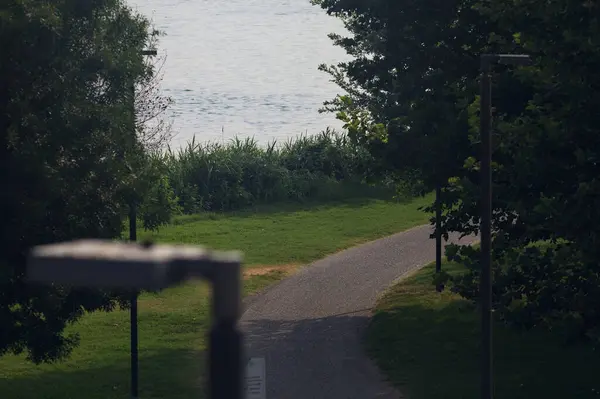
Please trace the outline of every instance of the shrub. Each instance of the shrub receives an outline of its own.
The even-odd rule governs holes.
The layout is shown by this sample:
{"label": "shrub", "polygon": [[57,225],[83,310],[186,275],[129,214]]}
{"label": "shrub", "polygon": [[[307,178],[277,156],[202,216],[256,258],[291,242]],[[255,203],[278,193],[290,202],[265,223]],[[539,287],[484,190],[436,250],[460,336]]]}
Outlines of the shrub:
{"label": "shrub", "polygon": [[[517,328],[528,329],[539,327],[557,331],[568,341],[574,341],[582,338],[600,343],[598,333],[600,329],[600,274],[594,261],[586,261],[575,243],[565,242],[538,242],[521,247],[505,247],[498,238],[493,258],[493,305],[495,313],[500,320]],[[467,273],[455,276],[446,275],[441,277],[452,284],[452,289],[465,298],[478,303],[479,298],[480,252],[478,248],[452,246],[447,250],[448,259],[465,264]]]}
{"label": "shrub", "polygon": [[154,159],[164,165],[165,175],[181,210],[186,213],[201,211],[225,211],[238,209],[261,203],[286,200],[298,201],[318,196],[322,193],[327,193],[340,182],[365,181],[369,176],[367,172],[372,159],[366,150],[351,143],[346,136],[331,130],[327,130],[315,136],[303,136],[288,140],[279,146],[275,141],[263,147],[253,138],[236,138],[226,144],[214,143],[201,144],[193,140],[185,147],[177,151],[169,149],[163,153],[154,153]]}

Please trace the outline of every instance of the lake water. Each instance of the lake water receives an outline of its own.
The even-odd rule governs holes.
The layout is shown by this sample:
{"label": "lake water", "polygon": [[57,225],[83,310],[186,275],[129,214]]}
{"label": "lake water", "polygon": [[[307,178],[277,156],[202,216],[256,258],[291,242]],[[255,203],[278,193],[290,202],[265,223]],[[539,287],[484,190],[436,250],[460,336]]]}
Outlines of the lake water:
{"label": "lake water", "polygon": [[327,34],[331,32],[343,32],[342,24],[338,19],[328,16],[321,8],[311,5],[309,0],[130,0],[130,4],[153,21],[157,28],[167,34],[161,41],[159,53],[166,53],[163,87],[165,93],[176,101],[171,110],[176,136],[171,145],[178,147],[195,136],[200,141],[226,140],[236,136],[244,137],[253,136],[262,143],[275,139],[279,140],[305,133],[314,134],[329,126],[339,128],[340,124],[332,114],[319,114],[318,110],[324,101],[332,98],[341,91],[329,79],[329,75],[316,69],[320,63],[334,63],[347,59],[343,50],[333,46]]}

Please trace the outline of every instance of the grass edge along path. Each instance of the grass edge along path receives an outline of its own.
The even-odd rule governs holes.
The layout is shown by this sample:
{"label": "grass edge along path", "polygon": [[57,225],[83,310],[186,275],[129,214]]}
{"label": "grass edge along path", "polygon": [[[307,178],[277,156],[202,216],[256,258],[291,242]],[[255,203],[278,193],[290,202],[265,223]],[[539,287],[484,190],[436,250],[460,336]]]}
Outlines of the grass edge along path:
{"label": "grass edge along path", "polygon": [[157,232],[140,232],[139,237],[163,243],[204,245],[211,249],[242,250],[245,265],[254,266],[298,264],[306,264],[352,246],[399,232],[428,222],[429,216],[417,208],[432,202],[432,196],[425,197],[399,202],[370,198],[365,199],[355,198],[336,202],[299,204],[295,203],[262,207],[223,214],[205,214],[185,216],[176,219],[173,224],[162,228]]}
{"label": "grass edge along path", "polygon": [[[255,293],[286,276],[295,265],[305,264],[339,250],[426,223],[429,216],[417,209],[432,199],[427,197],[401,203],[375,199],[355,200],[326,204],[282,205],[220,215],[185,216],[155,233],[139,232],[141,239],[152,238],[155,242],[201,244],[210,248],[243,250],[247,264],[244,283],[245,294]],[[11,356],[0,358],[0,391],[4,399],[66,399],[84,396],[91,399],[128,398],[129,380],[129,311],[118,311],[110,313],[96,313],[87,315],[68,330],[81,334],[81,344],[66,362],[36,367],[21,357]],[[202,397],[204,368],[205,333],[209,324],[209,288],[203,283],[190,283],[155,294],[142,294],[139,305],[140,373],[140,398],[166,398],[171,399]]]}
{"label": "grass edge along path", "polygon": [[[479,399],[480,373],[480,322],[478,309],[472,304],[447,290],[441,294],[436,292],[432,284],[435,267],[430,264],[405,278],[389,289],[379,300],[365,337],[365,344],[367,351],[390,381],[409,399]],[[600,381],[597,377],[600,370],[600,354],[584,344],[565,346],[560,338],[546,331],[515,331],[497,323],[494,329],[494,367],[495,399],[538,398],[552,399],[575,398],[600,398]],[[460,265],[445,263],[442,268],[459,274],[462,269]]]}

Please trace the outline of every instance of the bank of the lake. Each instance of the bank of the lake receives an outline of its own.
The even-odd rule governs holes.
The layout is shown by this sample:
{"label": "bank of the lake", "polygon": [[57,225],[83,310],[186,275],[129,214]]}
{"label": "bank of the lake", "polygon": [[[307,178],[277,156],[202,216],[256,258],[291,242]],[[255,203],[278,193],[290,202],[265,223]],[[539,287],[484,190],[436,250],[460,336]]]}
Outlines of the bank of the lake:
{"label": "bank of the lake", "polygon": [[[282,142],[274,141],[266,145],[259,144],[258,140],[237,138],[226,143],[190,141],[183,149],[152,153],[150,163],[161,178],[152,177],[150,195],[146,196],[142,209],[153,209],[161,213],[167,208],[166,204],[177,203],[178,212],[189,213],[234,211],[267,204],[286,202],[328,201],[393,193],[398,179],[391,180],[389,176],[377,172],[377,162],[367,150],[355,144],[343,133],[327,129],[316,135],[294,137]],[[165,193],[171,193],[171,199],[165,198]]]}

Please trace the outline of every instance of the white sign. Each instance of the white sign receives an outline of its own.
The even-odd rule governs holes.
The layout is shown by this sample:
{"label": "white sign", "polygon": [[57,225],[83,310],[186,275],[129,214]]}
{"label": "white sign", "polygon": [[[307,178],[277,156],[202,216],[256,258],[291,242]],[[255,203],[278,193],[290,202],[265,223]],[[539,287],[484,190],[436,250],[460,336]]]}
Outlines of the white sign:
{"label": "white sign", "polygon": [[246,399],[266,399],[266,373],[265,358],[250,358],[246,368]]}

